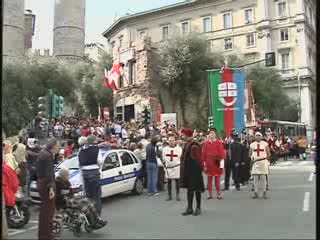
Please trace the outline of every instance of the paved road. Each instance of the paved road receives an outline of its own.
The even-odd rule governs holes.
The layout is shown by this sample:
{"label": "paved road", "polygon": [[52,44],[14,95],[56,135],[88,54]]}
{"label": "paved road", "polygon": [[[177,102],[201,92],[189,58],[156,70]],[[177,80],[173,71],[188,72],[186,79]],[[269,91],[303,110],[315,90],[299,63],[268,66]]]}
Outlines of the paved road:
{"label": "paved road", "polygon": [[[312,161],[301,162],[294,160],[289,163],[283,162],[271,167],[269,200],[258,199],[254,200],[250,198],[252,194],[249,187],[245,187],[239,192],[232,190],[224,193],[224,200],[203,200],[203,214],[198,217],[191,216],[185,217],[180,216],[185,207],[185,192],[183,192],[183,202],[169,202],[165,201],[166,195],[164,191],[158,197],[136,196],[125,194],[112,197],[103,201],[103,214],[110,222],[108,226],[103,229],[90,234],[84,233],[80,237],[84,239],[93,238],[103,239],[146,238],[185,238],[194,239],[198,238],[223,239],[233,238],[252,239],[266,238],[271,239],[315,239],[315,203],[315,177],[313,173],[314,169]],[[37,239],[36,223],[31,223],[19,232],[10,231],[10,239]],[[66,230],[60,238],[66,239],[74,239],[73,234]],[[33,221],[37,221],[38,210],[33,206]]]}

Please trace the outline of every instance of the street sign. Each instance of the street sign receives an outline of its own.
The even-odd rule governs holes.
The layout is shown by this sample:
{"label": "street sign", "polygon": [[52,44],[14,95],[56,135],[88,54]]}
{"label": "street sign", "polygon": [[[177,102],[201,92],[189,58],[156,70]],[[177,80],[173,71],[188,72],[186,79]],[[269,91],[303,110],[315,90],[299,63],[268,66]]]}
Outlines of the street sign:
{"label": "street sign", "polygon": [[276,65],[275,58],[275,52],[268,52],[270,53],[266,53],[265,56],[265,66],[268,67],[274,66]]}

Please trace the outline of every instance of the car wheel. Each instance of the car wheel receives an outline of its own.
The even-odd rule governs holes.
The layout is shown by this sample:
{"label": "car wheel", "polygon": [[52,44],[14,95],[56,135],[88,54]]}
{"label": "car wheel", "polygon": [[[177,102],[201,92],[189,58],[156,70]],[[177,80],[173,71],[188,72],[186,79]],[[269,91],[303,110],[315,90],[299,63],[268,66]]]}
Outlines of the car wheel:
{"label": "car wheel", "polygon": [[143,192],[143,182],[141,178],[138,178],[135,183],[134,190],[133,188],[133,193],[136,194],[141,195]]}

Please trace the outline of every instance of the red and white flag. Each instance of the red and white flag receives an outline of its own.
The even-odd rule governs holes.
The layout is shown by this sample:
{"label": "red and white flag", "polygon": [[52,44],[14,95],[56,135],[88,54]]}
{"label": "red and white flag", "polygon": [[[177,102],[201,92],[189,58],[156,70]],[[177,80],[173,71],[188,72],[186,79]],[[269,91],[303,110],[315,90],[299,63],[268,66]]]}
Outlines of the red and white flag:
{"label": "red and white flag", "polygon": [[107,71],[107,69],[105,69],[105,77],[104,84],[106,88],[109,88],[113,90],[113,91],[117,91],[119,88],[120,77],[123,75],[123,64],[121,63],[117,64],[114,64],[110,71]]}

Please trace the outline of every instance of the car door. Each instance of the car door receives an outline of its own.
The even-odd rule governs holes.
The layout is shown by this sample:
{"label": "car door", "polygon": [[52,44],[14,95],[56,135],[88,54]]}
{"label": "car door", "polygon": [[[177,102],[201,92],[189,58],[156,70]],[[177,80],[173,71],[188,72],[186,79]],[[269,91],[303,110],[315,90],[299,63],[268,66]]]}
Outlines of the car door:
{"label": "car door", "polygon": [[122,167],[121,169],[123,176],[122,186],[122,190],[123,192],[132,190],[134,186],[136,177],[136,172],[137,168],[135,163],[134,160],[129,152],[122,150],[124,151],[119,151],[119,155],[121,162]]}
{"label": "car door", "polygon": [[113,195],[118,193],[121,192],[122,182],[121,166],[117,152],[110,152],[105,155],[105,157],[101,170],[101,184],[102,196],[105,197]]}

